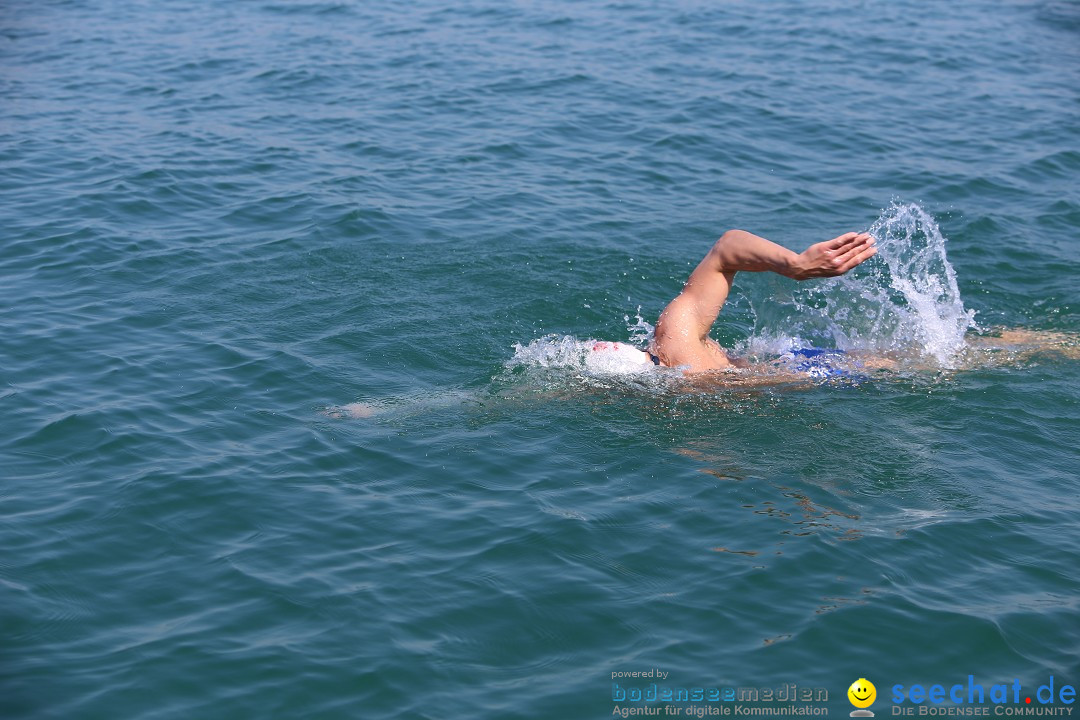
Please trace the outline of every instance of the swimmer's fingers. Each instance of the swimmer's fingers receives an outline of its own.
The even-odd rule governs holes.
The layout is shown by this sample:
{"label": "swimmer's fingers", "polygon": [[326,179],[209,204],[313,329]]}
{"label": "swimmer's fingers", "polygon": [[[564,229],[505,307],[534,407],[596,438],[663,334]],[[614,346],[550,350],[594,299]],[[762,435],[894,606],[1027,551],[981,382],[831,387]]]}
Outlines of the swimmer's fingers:
{"label": "swimmer's fingers", "polygon": [[836,254],[842,254],[861,247],[874,241],[874,237],[866,233],[846,233],[830,243],[834,246],[830,248]]}
{"label": "swimmer's fingers", "polygon": [[872,257],[877,253],[877,249],[873,246],[869,246],[857,254],[841,267],[840,272],[842,275]]}
{"label": "swimmer's fingers", "polygon": [[827,242],[827,249],[831,251],[842,251],[852,245],[859,236],[859,233],[853,232],[848,232],[832,240]]}
{"label": "swimmer's fingers", "polygon": [[838,274],[843,274],[875,255],[877,251],[873,237],[862,233],[853,244],[847,247],[845,251],[832,258]]}
{"label": "swimmer's fingers", "polygon": [[847,233],[826,244],[826,254],[829,258],[831,267],[837,273],[846,272],[840,268],[848,267],[849,261],[864,251],[875,242],[873,237],[866,233]]}

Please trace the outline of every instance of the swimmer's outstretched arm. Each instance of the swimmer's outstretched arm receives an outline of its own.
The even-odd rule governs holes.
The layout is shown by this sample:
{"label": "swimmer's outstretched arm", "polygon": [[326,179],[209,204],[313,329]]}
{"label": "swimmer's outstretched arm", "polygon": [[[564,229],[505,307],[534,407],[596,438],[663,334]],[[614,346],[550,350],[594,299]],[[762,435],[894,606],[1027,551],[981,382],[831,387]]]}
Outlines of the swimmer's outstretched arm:
{"label": "swimmer's outstretched arm", "polygon": [[730,230],[718,240],[690,276],[681,293],[663,311],[657,323],[654,344],[661,360],[668,366],[688,365],[691,371],[722,369],[731,364],[723,350],[707,336],[725,302],[735,275],[739,271],[761,272],[770,271],[798,280],[839,276],[876,254],[874,239],[869,234],[850,232],[833,239],[812,245],[801,253],[796,253],[766,239],[741,230]]}

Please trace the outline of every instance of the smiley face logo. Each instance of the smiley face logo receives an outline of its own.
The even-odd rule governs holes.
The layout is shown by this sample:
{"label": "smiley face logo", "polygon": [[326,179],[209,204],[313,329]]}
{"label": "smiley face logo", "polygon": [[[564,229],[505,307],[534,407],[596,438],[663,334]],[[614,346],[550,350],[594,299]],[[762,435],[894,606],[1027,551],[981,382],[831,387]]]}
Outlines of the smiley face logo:
{"label": "smiley face logo", "polygon": [[863,709],[872,705],[876,698],[876,688],[872,683],[864,678],[860,678],[849,687],[847,694],[850,702],[857,708]]}

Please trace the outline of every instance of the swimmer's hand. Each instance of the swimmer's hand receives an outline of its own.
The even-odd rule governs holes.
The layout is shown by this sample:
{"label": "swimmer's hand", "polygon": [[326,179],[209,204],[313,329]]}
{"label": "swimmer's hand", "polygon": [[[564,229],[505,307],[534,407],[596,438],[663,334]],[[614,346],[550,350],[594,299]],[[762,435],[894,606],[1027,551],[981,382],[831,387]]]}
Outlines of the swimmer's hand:
{"label": "swimmer's hand", "polygon": [[792,260],[789,268],[783,274],[796,280],[840,276],[871,257],[877,252],[874,246],[874,238],[866,233],[848,232],[834,239],[812,245]]}

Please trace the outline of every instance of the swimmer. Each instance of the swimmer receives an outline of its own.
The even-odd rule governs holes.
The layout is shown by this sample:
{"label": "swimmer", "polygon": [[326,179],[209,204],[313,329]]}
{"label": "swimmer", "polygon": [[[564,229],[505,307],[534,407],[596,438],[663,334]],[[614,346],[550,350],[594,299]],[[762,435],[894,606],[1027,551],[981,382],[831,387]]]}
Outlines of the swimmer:
{"label": "swimmer", "polygon": [[[714,372],[749,367],[747,362],[730,356],[709,334],[726,301],[737,272],[773,272],[798,281],[841,276],[876,255],[875,240],[869,233],[849,232],[796,253],[763,238],[741,230],[729,230],[719,238],[688,278],[680,294],[665,307],[657,322],[652,343],[645,352],[626,342],[592,341],[586,361],[588,368],[601,372],[643,373],[657,366],[680,369],[691,377],[691,385],[712,390],[717,379]],[[785,372],[724,374],[723,384],[749,387],[787,383],[805,384],[825,377],[850,375],[851,369],[838,356],[854,357],[860,369],[896,369],[899,364],[892,358],[856,351],[804,348],[791,351],[792,366]],[[1073,359],[1080,359],[1080,334],[999,328],[984,334],[969,336],[972,346],[989,351],[1003,351],[1004,361],[1021,360],[1051,352]],[[357,402],[324,410],[329,417],[367,419],[394,411],[404,414],[441,406],[455,406],[472,401],[467,393],[452,391],[441,395],[385,400],[377,403]],[[985,358],[973,364],[986,365]]]}
{"label": "swimmer", "polygon": [[737,272],[772,272],[797,280],[840,276],[876,254],[875,241],[870,234],[850,232],[833,239],[812,245],[799,254],[763,238],[741,230],[730,230],[723,234],[691,274],[682,291],[662,312],[656,325],[653,343],[647,355],[654,364],[667,367],[683,367],[686,374],[729,369],[746,365],[731,357],[709,334],[727,298]]}

